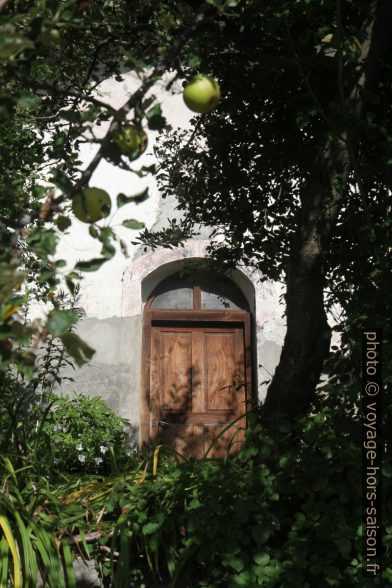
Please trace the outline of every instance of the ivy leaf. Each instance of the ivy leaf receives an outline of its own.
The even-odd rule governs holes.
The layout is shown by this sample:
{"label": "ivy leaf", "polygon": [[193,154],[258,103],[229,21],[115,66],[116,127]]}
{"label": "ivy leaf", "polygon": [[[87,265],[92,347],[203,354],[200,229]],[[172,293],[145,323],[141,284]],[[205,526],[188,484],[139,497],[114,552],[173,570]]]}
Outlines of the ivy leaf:
{"label": "ivy leaf", "polygon": [[78,262],[75,266],[75,270],[80,271],[87,272],[91,272],[96,271],[106,262],[108,258],[102,257],[104,258],[95,258],[85,261]]}
{"label": "ivy leaf", "polygon": [[143,190],[143,191],[130,196],[126,196],[126,195],[122,193],[118,194],[117,199],[117,207],[119,208],[131,202],[138,204],[144,201],[148,198],[148,187]]}
{"label": "ivy leaf", "polygon": [[137,230],[141,229],[145,227],[145,224],[134,219],[127,219],[129,220],[124,220],[122,224],[125,227],[130,229]]}
{"label": "ivy leaf", "polygon": [[264,522],[263,526],[260,525],[254,526],[251,532],[253,538],[256,542],[259,545],[266,542],[268,539],[270,535],[270,530],[268,527],[268,523]]}
{"label": "ivy leaf", "polygon": [[61,339],[67,352],[75,361],[79,367],[88,362],[93,356],[95,352],[91,347],[80,338],[77,334],[68,332],[62,335]]}
{"label": "ivy leaf", "polygon": [[53,310],[49,315],[48,319],[46,323],[46,327],[49,332],[56,336],[61,336],[68,331],[68,330],[73,324],[77,322],[78,318],[78,314],[72,311],[58,310]]}
{"label": "ivy leaf", "polygon": [[256,553],[253,557],[253,561],[258,565],[263,567],[267,565],[270,560],[270,557],[268,553],[264,552],[258,552],[260,553]]}
{"label": "ivy leaf", "polygon": [[254,578],[250,570],[244,570],[243,572],[237,575],[232,576],[231,581],[231,586],[234,587],[248,587],[254,585]]}

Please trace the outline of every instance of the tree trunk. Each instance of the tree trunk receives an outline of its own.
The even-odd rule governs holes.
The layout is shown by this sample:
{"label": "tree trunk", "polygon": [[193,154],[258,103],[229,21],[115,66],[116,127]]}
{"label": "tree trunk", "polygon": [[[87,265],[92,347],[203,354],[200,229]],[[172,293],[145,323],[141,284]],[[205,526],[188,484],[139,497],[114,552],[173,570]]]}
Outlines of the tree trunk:
{"label": "tree trunk", "polygon": [[[347,149],[340,141],[338,146],[327,144],[324,150],[322,163],[316,167],[306,186],[306,193],[303,198],[303,210],[293,244],[287,272],[286,314],[287,320],[287,331],[279,363],[269,388],[261,417],[267,426],[274,426],[277,420],[294,417],[305,412],[310,404],[321,375],[323,363],[329,351],[331,333],[324,306],[324,280],[323,255],[326,251],[337,217],[349,172],[349,159]],[[330,173],[337,164],[341,169],[339,187],[332,187]]]}
{"label": "tree trunk", "polygon": [[[327,141],[321,151],[321,155],[310,173],[302,198],[301,212],[288,264],[287,275],[286,309],[287,329],[279,364],[272,379],[261,414],[261,421],[269,428],[275,428],[280,420],[292,419],[308,410],[321,376],[324,361],[329,353],[331,333],[323,302],[325,274],[323,259],[328,251],[344,194],[347,189],[351,169],[356,167],[355,163],[357,148],[344,130],[338,139]],[[363,42],[357,82],[342,106],[344,113],[361,118],[366,110],[367,97],[375,90],[382,77],[384,58],[391,46],[392,4],[389,0],[380,0],[371,4],[370,20],[363,26],[368,38]],[[343,97],[345,88],[340,88]]]}

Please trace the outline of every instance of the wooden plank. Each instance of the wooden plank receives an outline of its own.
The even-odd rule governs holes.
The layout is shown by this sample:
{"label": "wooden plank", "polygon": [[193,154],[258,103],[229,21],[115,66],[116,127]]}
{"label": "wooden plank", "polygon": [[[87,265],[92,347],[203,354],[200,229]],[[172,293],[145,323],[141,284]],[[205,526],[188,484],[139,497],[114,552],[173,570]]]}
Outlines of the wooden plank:
{"label": "wooden plank", "polygon": [[233,411],[225,411],[209,413],[205,412],[196,412],[186,411],[188,412],[171,411],[167,409],[161,409],[160,414],[160,420],[169,426],[186,423],[213,425],[221,425],[226,424],[235,419],[236,415]]}
{"label": "wooden plank", "polygon": [[246,399],[246,406],[248,410],[252,408],[252,406],[257,406],[257,390],[255,387],[253,378],[252,351],[252,342],[251,317],[249,313],[247,313],[245,318],[244,327],[244,347],[245,345],[244,354],[245,363]]}
{"label": "wooden plank", "polygon": [[201,308],[201,291],[200,287],[196,286],[194,286],[193,289],[193,306],[194,310],[200,310]]}
{"label": "wooden plank", "polygon": [[228,454],[232,455],[236,453],[241,449],[243,442],[243,432],[239,423],[236,423],[223,432],[225,426],[203,426],[203,437],[204,455],[208,450],[208,457],[213,458],[223,458]]}
{"label": "wooden plank", "polygon": [[150,414],[149,412],[150,420],[150,435],[153,439],[157,433],[155,422],[159,419],[159,402],[160,380],[160,357],[161,353],[160,346],[160,335],[159,330],[152,329],[151,334],[150,368]]}
{"label": "wooden plank", "polygon": [[194,328],[192,332],[192,412],[197,413],[202,413],[205,409],[205,367],[203,359],[204,354],[203,345],[203,331],[199,328]]}
{"label": "wooden plank", "polygon": [[185,410],[191,406],[192,398],[191,382],[192,380],[192,332],[178,332],[173,328],[171,332],[165,332],[159,331],[160,337],[160,408],[171,408],[174,410]]}
{"label": "wooden plank", "polygon": [[158,436],[160,442],[170,447],[180,454],[185,457],[193,456],[199,458],[203,457],[203,426],[196,424],[181,424],[168,427],[162,425],[160,426]]}
{"label": "wooden plank", "polygon": [[236,372],[237,388],[236,392],[237,404],[236,411],[239,416],[247,410],[246,402],[247,394],[246,395],[247,387],[245,357],[245,348],[244,333],[242,329],[237,329],[235,335]]}
{"label": "wooden plank", "polygon": [[204,332],[205,354],[205,369],[207,374],[206,381],[207,410],[228,410],[235,411],[234,381],[235,377],[236,365],[234,331],[226,332],[222,328],[221,332]]}
{"label": "wooden plank", "polygon": [[152,321],[157,320],[162,321],[167,320],[180,321],[184,320],[192,322],[207,321],[215,321],[219,322],[230,321],[236,322],[237,321],[244,322],[248,313],[242,310],[181,310],[151,309],[147,311]]}

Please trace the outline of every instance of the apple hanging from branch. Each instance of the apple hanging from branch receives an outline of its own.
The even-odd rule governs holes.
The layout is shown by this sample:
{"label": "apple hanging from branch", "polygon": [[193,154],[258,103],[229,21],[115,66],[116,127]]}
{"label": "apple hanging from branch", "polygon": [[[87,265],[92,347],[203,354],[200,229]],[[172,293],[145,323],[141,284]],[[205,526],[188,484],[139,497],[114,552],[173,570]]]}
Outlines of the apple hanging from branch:
{"label": "apple hanging from branch", "polygon": [[188,108],[194,112],[201,113],[206,113],[210,111],[219,103],[221,96],[220,87],[217,81],[213,78],[204,74],[197,74],[185,87],[183,93],[183,99]]}
{"label": "apple hanging from branch", "polygon": [[126,125],[121,130],[116,133],[114,140],[115,143],[120,150],[122,154],[129,158],[132,162],[136,159],[146,150],[148,143],[148,139],[147,135],[141,127],[137,127],[133,125]]}
{"label": "apple hanging from branch", "polygon": [[94,223],[106,217],[110,214],[111,206],[111,200],[109,194],[100,188],[85,188],[74,196],[72,200],[72,209],[75,216],[81,221],[85,223]]}

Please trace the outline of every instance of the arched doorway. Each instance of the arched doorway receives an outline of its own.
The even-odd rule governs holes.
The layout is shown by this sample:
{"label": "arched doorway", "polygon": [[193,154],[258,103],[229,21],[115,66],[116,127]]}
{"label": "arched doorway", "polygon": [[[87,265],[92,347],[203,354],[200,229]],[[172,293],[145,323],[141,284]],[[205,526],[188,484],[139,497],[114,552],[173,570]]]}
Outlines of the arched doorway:
{"label": "arched doorway", "polygon": [[152,439],[167,445],[183,455],[201,457],[210,449],[208,456],[213,457],[223,457],[227,451],[236,452],[243,442],[246,423],[246,408],[251,396],[251,343],[250,314],[247,301],[238,286],[228,278],[188,268],[186,272],[181,271],[171,275],[160,282],[153,291],[145,304],[143,322],[141,424],[141,442],[145,443]]}

